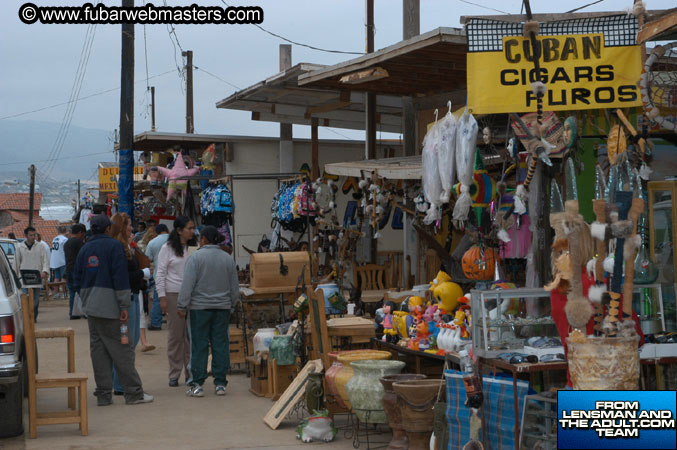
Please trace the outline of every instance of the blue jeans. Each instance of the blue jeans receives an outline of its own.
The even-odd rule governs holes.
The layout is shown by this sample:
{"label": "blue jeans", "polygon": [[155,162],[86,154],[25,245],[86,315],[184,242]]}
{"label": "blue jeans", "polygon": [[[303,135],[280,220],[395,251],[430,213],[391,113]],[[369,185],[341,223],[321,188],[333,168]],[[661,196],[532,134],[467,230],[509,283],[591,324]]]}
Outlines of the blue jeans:
{"label": "blue jeans", "polygon": [[75,291],[73,276],[71,273],[67,273],[67,287],[69,294],[69,318],[73,317],[72,311],[76,292]]}
{"label": "blue jeans", "polygon": [[[33,290],[34,296],[34,320],[37,321],[38,313],[38,309],[40,301],[41,288],[29,288]],[[28,295],[28,288],[22,288],[22,292],[27,295]]]}
{"label": "blue jeans", "polygon": [[150,314],[150,324],[152,327],[161,328],[162,324],[162,311],[160,302],[159,297],[155,288],[153,290],[153,302]]}
{"label": "blue jeans", "polygon": [[[138,294],[132,294],[131,302],[129,307],[128,330],[132,354],[135,355],[135,349],[138,343],[140,336],[139,298]],[[114,366],[113,371],[113,385],[115,391],[124,392],[124,389],[118,379],[116,371]]]}

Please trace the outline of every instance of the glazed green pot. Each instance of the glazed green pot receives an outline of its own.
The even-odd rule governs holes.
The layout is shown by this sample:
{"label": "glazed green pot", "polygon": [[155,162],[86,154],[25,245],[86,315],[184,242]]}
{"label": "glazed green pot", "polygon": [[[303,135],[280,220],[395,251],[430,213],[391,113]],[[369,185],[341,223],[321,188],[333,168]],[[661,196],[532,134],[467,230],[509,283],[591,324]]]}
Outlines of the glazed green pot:
{"label": "glazed green pot", "polygon": [[292,337],[284,335],[282,336],[274,336],[270,344],[270,358],[277,360],[277,365],[291,365],[295,364],[296,360],[293,350],[293,344]]}
{"label": "glazed green pot", "polygon": [[383,376],[399,374],[405,366],[404,361],[384,360],[364,360],[350,363],[354,371],[354,375],[346,385],[346,389],[353,411],[361,422],[366,423],[387,423],[387,418],[384,411],[383,400],[384,390],[383,386],[379,380]]}

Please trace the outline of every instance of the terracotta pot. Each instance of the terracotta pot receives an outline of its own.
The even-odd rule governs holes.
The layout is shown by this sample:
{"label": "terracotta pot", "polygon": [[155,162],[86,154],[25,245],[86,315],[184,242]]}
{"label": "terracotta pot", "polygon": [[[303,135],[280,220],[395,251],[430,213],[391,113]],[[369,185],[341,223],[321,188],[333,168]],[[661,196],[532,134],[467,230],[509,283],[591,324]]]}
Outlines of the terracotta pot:
{"label": "terracotta pot", "polygon": [[351,409],[351,404],[346,391],[346,383],[353,377],[354,371],[350,364],[351,362],[367,360],[386,360],[391,358],[391,353],[386,351],[364,350],[355,350],[351,351],[341,352],[338,356],[338,361],[343,365],[336,375],[335,378],[336,388],[340,397],[347,409]]}
{"label": "terracotta pot", "polygon": [[435,380],[426,379],[418,380],[397,382],[393,383],[393,388],[398,397],[398,405],[400,406],[402,414],[402,425],[407,435],[410,450],[428,450],[430,445],[430,440],[434,425],[434,415],[433,408],[437,400],[438,394],[443,385],[444,380]]}
{"label": "terracotta pot", "polygon": [[567,337],[568,355],[568,363],[572,382],[574,390],[637,390],[639,385],[640,367],[640,360],[638,348],[639,336],[628,337],[600,338],[588,338],[583,342],[576,342]]}
{"label": "terracotta pot", "polygon": [[354,371],[354,376],[350,379],[346,385],[346,390],[352,406],[352,408],[359,420],[364,423],[387,423],[386,415],[384,411],[383,400],[384,389],[379,380],[382,376],[398,374],[406,365],[403,361],[381,360],[352,361],[351,366]]}
{"label": "terracotta pot", "polygon": [[402,419],[401,410],[397,401],[397,395],[393,389],[393,383],[403,381],[408,381],[425,379],[427,375],[421,374],[398,374],[381,377],[379,381],[381,382],[384,388],[383,401],[384,410],[387,417],[389,426],[392,430],[393,437],[386,450],[405,450],[409,448],[407,436],[402,426]]}
{"label": "terracotta pot", "polygon": [[337,389],[335,380],[336,374],[340,371],[343,366],[337,359],[340,352],[329,352],[328,355],[332,361],[332,365],[325,371],[325,382],[327,391],[326,394],[332,397],[341,408],[347,409],[345,405],[339,395]]}

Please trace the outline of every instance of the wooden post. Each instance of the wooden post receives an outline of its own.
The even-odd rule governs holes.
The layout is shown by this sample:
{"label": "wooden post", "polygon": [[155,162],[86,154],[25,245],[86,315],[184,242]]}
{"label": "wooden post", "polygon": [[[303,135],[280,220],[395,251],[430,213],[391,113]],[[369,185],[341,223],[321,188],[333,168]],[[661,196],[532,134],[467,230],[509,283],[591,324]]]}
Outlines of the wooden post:
{"label": "wooden post", "polygon": [[186,133],[190,134],[194,133],[194,124],[193,101],[193,52],[189,50],[182,53],[182,55],[186,57],[186,124]]}
{"label": "wooden post", "polygon": [[[318,129],[318,118],[314,117],[311,120],[311,177],[313,181],[320,177],[319,162],[319,152]],[[317,275],[319,268],[319,261],[314,256],[318,243],[315,238],[317,234],[317,230],[316,227],[312,227],[312,234],[311,231],[311,226],[308,222],[308,233],[310,241],[308,244],[310,255],[311,284],[313,280],[313,277]]]}
{"label": "wooden post", "polygon": [[29,196],[29,226],[33,225],[34,206],[35,184],[35,175],[36,169],[34,165],[31,165],[29,168],[30,179]]}
{"label": "wooden post", "polygon": [[151,131],[156,131],[155,108],[155,87],[151,85],[150,89],[151,95]]}
{"label": "wooden post", "polygon": [[[280,173],[290,173],[294,172],[293,167],[293,128],[292,124],[286,123],[281,123],[280,126],[279,163],[279,169]],[[292,67],[292,49],[291,45],[285,44],[279,45],[279,67],[281,73]]]}
{"label": "wooden post", "polygon": [[[414,156],[417,152],[416,144],[417,140],[416,135],[417,119],[412,97],[402,97],[402,123],[404,146],[403,156]],[[411,38],[420,34],[420,0],[403,0],[403,39],[406,40]]]}

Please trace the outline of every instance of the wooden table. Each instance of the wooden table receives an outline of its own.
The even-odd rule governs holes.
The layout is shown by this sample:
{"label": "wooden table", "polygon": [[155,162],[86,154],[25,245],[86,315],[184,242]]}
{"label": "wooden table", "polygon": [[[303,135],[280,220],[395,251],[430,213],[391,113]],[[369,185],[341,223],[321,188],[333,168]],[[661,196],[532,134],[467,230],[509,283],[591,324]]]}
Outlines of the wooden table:
{"label": "wooden table", "polygon": [[[661,357],[642,359],[641,361],[641,365],[646,366],[654,366],[656,371],[656,390],[665,390],[665,380],[663,376],[663,372],[660,366],[669,364],[673,364],[677,363],[677,356],[672,356],[670,357]],[[645,387],[643,381],[644,381],[642,376],[642,384],[641,388],[644,389]],[[643,376],[643,371],[641,373]]]}
{"label": "wooden table", "polygon": [[386,289],[384,290],[363,290],[361,293],[361,298],[362,302],[367,303],[376,303],[380,301],[384,298],[385,294],[391,290]]}
{"label": "wooden table", "polygon": [[372,341],[373,345],[380,350],[389,351],[393,355],[393,359],[400,359],[399,354],[409,355],[414,357],[415,365],[415,373],[420,374],[421,373],[421,361],[434,361],[443,366],[445,362],[449,362],[458,366],[460,366],[460,359],[457,353],[449,353],[445,355],[414,350],[401,346],[383,341],[377,338],[373,338]]}

